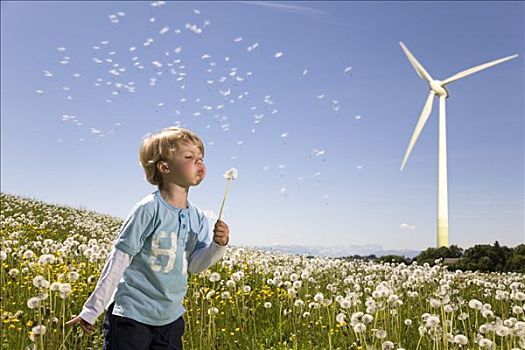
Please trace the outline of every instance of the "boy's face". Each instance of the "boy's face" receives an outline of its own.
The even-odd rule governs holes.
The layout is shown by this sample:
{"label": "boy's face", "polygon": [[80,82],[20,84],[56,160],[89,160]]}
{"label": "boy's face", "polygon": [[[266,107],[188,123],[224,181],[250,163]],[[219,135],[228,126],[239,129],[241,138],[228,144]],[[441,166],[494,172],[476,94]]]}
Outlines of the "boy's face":
{"label": "boy's face", "polygon": [[176,151],[173,152],[171,157],[166,161],[169,172],[163,172],[164,181],[175,183],[183,187],[196,186],[203,180],[206,174],[206,168],[203,162],[203,157],[202,153],[197,145],[192,143],[180,143]]}

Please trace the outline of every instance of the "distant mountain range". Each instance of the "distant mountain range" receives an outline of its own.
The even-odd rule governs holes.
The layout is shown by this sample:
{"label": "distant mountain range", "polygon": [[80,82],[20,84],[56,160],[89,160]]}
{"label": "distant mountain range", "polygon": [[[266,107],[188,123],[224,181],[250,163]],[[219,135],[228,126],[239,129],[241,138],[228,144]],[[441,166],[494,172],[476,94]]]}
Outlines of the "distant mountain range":
{"label": "distant mountain range", "polygon": [[374,254],[378,257],[386,255],[401,255],[411,259],[416,256],[422,251],[414,250],[390,250],[392,249],[385,250],[379,245],[348,245],[326,246],[287,245],[272,245],[268,246],[251,246],[251,248],[255,248],[265,250],[279,252],[297,254],[307,254],[312,256],[339,257],[353,256],[354,255],[366,256]]}

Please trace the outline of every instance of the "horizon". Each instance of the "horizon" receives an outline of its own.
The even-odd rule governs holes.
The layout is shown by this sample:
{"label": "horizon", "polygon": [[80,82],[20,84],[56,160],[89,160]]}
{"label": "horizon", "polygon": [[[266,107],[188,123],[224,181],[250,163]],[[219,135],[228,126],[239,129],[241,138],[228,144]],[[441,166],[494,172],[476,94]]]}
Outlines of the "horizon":
{"label": "horizon", "polygon": [[[276,247],[299,247],[304,249],[313,248],[336,248],[334,247],[343,248],[367,248],[370,250],[363,255],[353,253],[352,255],[356,255],[365,257],[371,255],[375,255],[379,252],[399,252],[397,253],[409,252],[413,253],[417,252],[419,253],[428,248],[437,248],[432,246],[421,249],[393,249],[385,248],[378,244],[365,244],[359,245],[351,244],[341,245],[303,244],[304,245],[293,243],[286,244],[276,243],[261,245],[245,245],[247,244],[240,245],[230,244],[231,246],[239,248],[251,248],[272,249]],[[35,198],[26,197],[10,193],[2,192],[4,194],[21,198],[25,200],[30,200],[40,202],[46,205],[49,205],[83,211],[100,215],[110,216],[117,219],[121,219],[123,218],[114,217],[110,214],[93,211],[81,206],[77,207],[70,206],[66,204],[49,203]],[[453,245],[465,250],[474,246],[465,247]],[[276,249],[276,251],[295,254],[289,251],[285,251]],[[525,244],[525,243],[519,243],[515,246],[511,246],[508,248],[514,248],[519,245]],[[486,243],[489,245],[495,244],[497,240],[492,243]],[[330,256],[333,257],[338,257],[342,258],[346,256]],[[410,254],[405,257],[410,257],[414,254]],[[295,253],[303,255],[308,253]],[[324,256],[318,253],[317,255]]]}
{"label": "horizon", "polygon": [[443,79],[471,67],[516,53],[520,57],[448,84],[447,113],[449,244],[465,247],[496,242],[510,247],[525,243],[525,136],[524,77],[525,7],[524,2],[218,2],[1,2],[1,192],[83,209],[124,219],[136,202],[157,188],[147,183],[137,158],[141,138],[166,126],[179,125],[191,129],[204,140],[208,173],[202,184],[190,191],[188,200],[208,212],[218,213],[226,182],[221,174],[235,166],[240,175],[230,186],[223,217],[231,229],[231,245],[300,245],[309,246],[380,245],[386,250],[420,250],[437,245],[437,101],[403,171],[398,170],[428,92],[428,84],[418,76],[398,44],[401,40],[435,79]]}

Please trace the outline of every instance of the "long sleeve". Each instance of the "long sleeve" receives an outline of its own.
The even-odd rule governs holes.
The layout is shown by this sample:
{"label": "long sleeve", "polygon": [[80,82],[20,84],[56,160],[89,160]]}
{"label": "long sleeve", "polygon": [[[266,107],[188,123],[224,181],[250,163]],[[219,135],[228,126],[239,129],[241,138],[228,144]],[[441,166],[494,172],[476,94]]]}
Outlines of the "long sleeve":
{"label": "long sleeve", "polygon": [[194,252],[190,256],[188,266],[188,271],[194,274],[199,273],[203,271],[212,266],[222,258],[226,252],[228,247],[227,245],[223,246],[218,244],[212,240],[211,244],[194,250]]}
{"label": "long sleeve", "polygon": [[82,310],[79,315],[84,320],[93,325],[95,324],[96,320],[104,310],[112,296],[114,291],[127,267],[129,266],[133,257],[121,250],[113,247],[107,259],[96,286],[95,289],[85,303]]}

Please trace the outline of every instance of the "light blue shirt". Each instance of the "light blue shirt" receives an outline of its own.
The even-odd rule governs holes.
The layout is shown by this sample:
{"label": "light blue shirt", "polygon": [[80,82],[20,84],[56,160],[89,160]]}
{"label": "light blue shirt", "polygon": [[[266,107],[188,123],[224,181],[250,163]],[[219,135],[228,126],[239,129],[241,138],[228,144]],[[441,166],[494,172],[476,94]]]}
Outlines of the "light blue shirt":
{"label": "light blue shirt", "polygon": [[211,245],[212,239],[209,233],[208,219],[201,210],[189,202],[187,208],[177,208],[166,202],[162,197],[158,189],[144,198],[135,205],[124,222],[115,241],[115,248],[133,256],[131,263],[125,271],[117,287],[114,297],[115,304],[112,314],[130,318],[149,325],[165,325],[174,321],[184,314],[185,310],[182,303],[188,288],[187,278],[188,264],[197,250]]}

